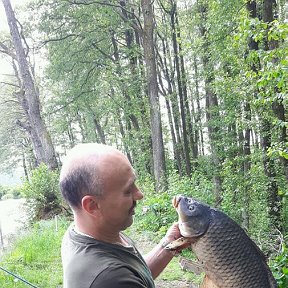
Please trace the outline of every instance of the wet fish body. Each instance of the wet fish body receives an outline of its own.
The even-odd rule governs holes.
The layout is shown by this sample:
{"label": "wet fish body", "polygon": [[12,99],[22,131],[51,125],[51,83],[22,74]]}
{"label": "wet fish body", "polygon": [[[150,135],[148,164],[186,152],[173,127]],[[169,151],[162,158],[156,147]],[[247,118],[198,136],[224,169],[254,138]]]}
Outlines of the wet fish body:
{"label": "wet fish body", "polygon": [[224,213],[207,205],[188,197],[179,196],[174,198],[173,202],[179,216],[179,227],[182,235],[191,241],[191,247],[200,262],[202,262],[205,273],[208,278],[220,288],[275,288],[277,285],[268,266],[264,255],[254,242],[248,236],[242,228],[234,221]]}

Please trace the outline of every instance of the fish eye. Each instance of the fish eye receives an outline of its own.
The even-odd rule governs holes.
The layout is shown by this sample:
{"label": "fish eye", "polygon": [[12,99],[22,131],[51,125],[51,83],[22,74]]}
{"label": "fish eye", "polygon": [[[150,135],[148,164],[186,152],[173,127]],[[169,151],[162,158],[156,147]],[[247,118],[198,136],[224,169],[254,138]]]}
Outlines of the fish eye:
{"label": "fish eye", "polygon": [[193,200],[189,198],[185,198],[185,202],[188,204],[190,204],[194,201]]}
{"label": "fish eye", "polygon": [[194,201],[191,199],[187,199],[187,203],[190,204]]}
{"label": "fish eye", "polygon": [[191,205],[188,207],[189,211],[194,211],[195,210],[195,206],[193,205]]}

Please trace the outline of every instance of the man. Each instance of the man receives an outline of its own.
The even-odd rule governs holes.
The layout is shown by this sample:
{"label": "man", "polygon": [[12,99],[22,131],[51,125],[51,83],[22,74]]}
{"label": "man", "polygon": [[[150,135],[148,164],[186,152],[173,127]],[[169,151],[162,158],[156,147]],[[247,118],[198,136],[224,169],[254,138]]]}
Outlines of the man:
{"label": "man", "polygon": [[155,287],[153,279],[155,279],[173,258],[173,253],[164,249],[164,245],[180,237],[180,233],[177,224],[173,224],[162,241],[149,253],[143,258],[130,238],[121,233],[133,223],[133,215],[135,211],[136,202],[144,197],[135,183],[136,175],[128,159],[118,150],[110,146],[98,144],[80,144],[72,149],[68,155],[63,165],[60,176],[60,187],[63,196],[73,210],[74,222],[68,229],[63,238],[61,252],[64,274],[64,288],[151,288]]}

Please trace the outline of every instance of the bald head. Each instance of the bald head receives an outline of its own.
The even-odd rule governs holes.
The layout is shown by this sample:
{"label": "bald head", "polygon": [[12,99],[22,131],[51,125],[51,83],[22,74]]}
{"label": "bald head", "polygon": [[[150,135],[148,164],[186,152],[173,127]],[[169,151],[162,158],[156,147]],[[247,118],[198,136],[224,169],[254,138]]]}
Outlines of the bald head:
{"label": "bald head", "polygon": [[60,175],[60,188],[64,198],[72,208],[81,207],[81,201],[84,195],[92,195],[101,196],[103,193],[103,183],[105,176],[103,172],[105,167],[110,163],[112,159],[118,158],[122,159],[126,158],[120,151],[113,147],[101,144],[91,143],[79,144],[69,151],[64,161]]}

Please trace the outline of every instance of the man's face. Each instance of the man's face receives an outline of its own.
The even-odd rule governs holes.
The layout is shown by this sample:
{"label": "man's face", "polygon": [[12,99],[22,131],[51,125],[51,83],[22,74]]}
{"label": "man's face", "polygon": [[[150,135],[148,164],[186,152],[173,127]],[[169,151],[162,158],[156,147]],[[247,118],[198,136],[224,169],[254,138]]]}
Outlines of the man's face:
{"label": "man's face", "polygon": [[120,153],[112,157],[105,158],[101,164],[102,177],[103,183],[103,194],[99,201],[102,217],[102,218],[111,229],[121,231],[130,226],[133,222],[134,209],[137,201],[143,198],[143,194],[142,193],[135,184],[136,177],[134,171],[127,158]]}

